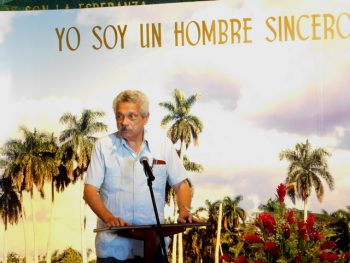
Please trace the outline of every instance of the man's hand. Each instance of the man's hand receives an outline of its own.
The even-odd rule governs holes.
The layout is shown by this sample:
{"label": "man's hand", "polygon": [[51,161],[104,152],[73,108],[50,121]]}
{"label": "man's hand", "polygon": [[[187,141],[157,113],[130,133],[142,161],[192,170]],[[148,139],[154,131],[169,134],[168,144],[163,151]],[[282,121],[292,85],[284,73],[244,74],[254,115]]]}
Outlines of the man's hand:
{"label": "man's hand", "polygon": [[181,223],[185,223],[202,222],[197,218],[192,215],[189,206],[190,208],[191,202],[191,190],[187,181],[188,180],[183,180],[183,181],[173,186],[174,189],[176,194],[176,199],[179,206],[179,210],[178,211],[179,214],[177,222]]}
{"label": "man's hand", "polygon": [[93,186],[88,184],[85,184],[84,191],[84,199],[86,202],[95,213],[108,227],[117,226],[126,226],[131,225],[122,219],[113,215],[106,207],[103,202],[99,194],[97,189]]}
{"label": "man's hand", "polygon": [[104,223],[109,227],[111,227],[126,226],[131,225],[122,219],[118,217],[116,217],[112,215],[108,217],[104,220]]}
{"label": "man's hand", "polygon": [[179,222],[177,223],[200,223],[201,221],[201,220],[193,216],[189,209],[183,208],[184,209],[180,209],[177,221]]}

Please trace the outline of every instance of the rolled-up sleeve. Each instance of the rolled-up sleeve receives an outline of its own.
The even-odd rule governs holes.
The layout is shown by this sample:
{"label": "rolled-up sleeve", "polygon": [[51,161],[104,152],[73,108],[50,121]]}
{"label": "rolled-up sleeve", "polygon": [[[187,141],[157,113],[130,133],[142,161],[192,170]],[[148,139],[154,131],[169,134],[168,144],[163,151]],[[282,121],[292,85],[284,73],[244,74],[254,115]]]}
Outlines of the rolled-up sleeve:
{"label": "rolled-up sleeve", "polygon": [[104,179],[105,169],[104,158],[103,158],[101,141],[100,140],[95,143],[90,163],[87,171],[87,175],[85,179],[85,184],[89,184],[92,185],[98,189],[100,188],[102,184]]}
{"label": "rolled-up sleeve", "polygon": [[189,176],[186,170],[175,149],[170,141],[167,141],[167,165],[168,179],[168,183],[172,186],[177,184],[186,179],[189,179]]}

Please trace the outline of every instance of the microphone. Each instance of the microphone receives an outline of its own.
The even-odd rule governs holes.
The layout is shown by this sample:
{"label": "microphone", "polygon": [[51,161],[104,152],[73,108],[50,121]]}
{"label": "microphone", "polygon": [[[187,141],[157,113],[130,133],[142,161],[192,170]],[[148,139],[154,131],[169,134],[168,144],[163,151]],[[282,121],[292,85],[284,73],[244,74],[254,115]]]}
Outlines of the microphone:
{"label": "microphone", "polygon": [[147,177],[152,181],[155,179],[151,168],[149,164],[148,159],[146,156],[142,156],[140,159],[140,163],[141,163],[144,169],[144,171]]}

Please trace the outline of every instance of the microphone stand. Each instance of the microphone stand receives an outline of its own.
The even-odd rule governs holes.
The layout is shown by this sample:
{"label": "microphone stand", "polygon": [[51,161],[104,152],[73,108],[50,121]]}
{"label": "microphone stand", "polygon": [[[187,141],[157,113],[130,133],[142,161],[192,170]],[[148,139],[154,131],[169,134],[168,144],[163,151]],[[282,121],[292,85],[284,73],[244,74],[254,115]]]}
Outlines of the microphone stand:
{"label": "microphone stand", "polygon": [[160,223],[159,217],[155,200],[152,185],[152,180],[153,182],[155,178],[151,170],[152,169],[146,169],[144,164],[144,171],[147,177],[147,182],[150,192],[153,206],[156,219],[157,223],[157,230],[159,238],[160,238],[161,248],[163,252],[163,257],[165,261],[165,263],[168,263],[167,250],[166,252],[164,236],[163,230]]}

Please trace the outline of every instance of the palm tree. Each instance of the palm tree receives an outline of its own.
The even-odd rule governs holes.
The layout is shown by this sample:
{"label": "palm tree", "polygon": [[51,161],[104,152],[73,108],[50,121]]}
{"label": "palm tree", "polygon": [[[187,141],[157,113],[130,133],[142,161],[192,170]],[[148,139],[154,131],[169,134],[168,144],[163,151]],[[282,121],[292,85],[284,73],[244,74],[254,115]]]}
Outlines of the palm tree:
{"label": "palm tree", "polygon": [[203,241],[202,249],[201,254],[203,258],[203,262],[213,261],[214,256],[212,251],[213,249],[212,245],[216,243],[216,237],[218,222],[218,217],[220,204],[223,203],[219,200],[214,202],[207,200],[205,202],[205,206],[197,208],[194,214],[197,215],[202,212],[206,212],[207,214],[208,219],[207,221],[211,223],[210,227],[207,227],[206,232],[206,237],[202,239]]}
{"label": "palm tree", "polygon": [[[34,213],[35,209],[33,200],[34,198],[34,184],[43,199],[44,195],[44,185],[45,181],[51,181],[53,177],[58,174],[58,164],[55,158],[57,147],[54,137],[45,133],[37,131],[35,128],[33,132],[24,127],[19,127],[23,135],[23,140],[11,140],[6,143],[2,149],[2,154],[4,158],[1,163],[2,167],[5,168],[5,176],[10,177],[20,195],[21,204],[23,204],[22,191],[26,191],[30,193],[31,199],[33,222],[34,242],[33,241],[34,251],[34,262],[38,261],[35,231],[36,226],[35,215]],[[23,219],[25,219],[24,207],[22,205]]]}
{"label": "palm tree", "polygon": [[2,177],[0,180],[0,213],[2,220],[4,224],[3,254],[3,258],[4,258],[3,262],[7,262],[7,233],[8,223],[12,224],[16,223],[17,224],[19,220],[21,213],[21,205],[20,201],[19,196],[14,187],[12,181],[10,177]]}
{"label": "palm tree", "polygon": [[260,204],[258,208],[260,210],[261,210],[265,212],[269,212],[273,213],[277,211],[280,206],[279,199],[272,200],[270,197],[266,202],[266,204]]}
{"label": "palm tree", "polygon": [[347,211],[343,209],[340,209],[334,212],[330,215],[333,219],[335,222],[330,223],[329,227],[333,230],[334,236],[330,239],[332,240],[336,243],[338,248],[344,251],[346,251],[350,249],[350,206],[347,206]]}
{"label": "palm tree", "polygon": [[63,168],[64,172],[72,182],[80,178],[81,196],[80,200],[81,202],[81,209],[80,213],[81,217],[81,246],[83,263],[87,263],[87,254],[85,233],[86,229],[86,204],[83,200],[84,176],[87,170],[91,157],[93,146],[96,139],[94,136],[97,132],[107,131],[107,125],[101,122],[97,121],[97,119],[102,117],[106,114],[101,111],[94,111],[87,109],[82,111],[80,118],[68,112],[63,114],[60,119],[61,123],[67,125],[66,129],[62,131],[59,140],[62,143],[61,148],[61,155],[64,159]]}
{"label": "palm tree", "polygon": [[203,128],[203,125],[199,118],[195,116],[190,114],[190,110],[199,97],[199,94],[197,93],[186,98],[184,94],[179,89],[175,89],[173,93],[173,102],[163,102],[159,103],[160,106],[165,108],[169,113],[162,119],[161,124],[162,127],[166,127],[170,122],[172,122],[171,126],[168,131],[167,134],[174,144],[180,141],[179,155],[182,160],[183,158],[184,145],[187,149],[193,138],[194,145],[198,145],[198,137]]}
{"label": "palm tree", "polygon": [[206,237],[206,230],[204,226],[204,228],[200,227],[201,228],[191,228],[187,231],[184,232],[185,238],[184,237],[185,242],[184,247],[184,261],[187,262],[201,262],[203,257],[201,253],[202,250],[203,252],[203,247],[204,241]]}
{"label": "palm tree", "polygon": [[336,218],[340,220],[344,220],[349,222],[350,220],[350,206],[347,206],[347,211],[343,209],[339,209],[336,211],[332,213],[331,212],[331,216]]}
{"label": "palm tree", "polygon": [[311,194],[312,188],[314,188],[318,199],[321,202],[324,195],[324,188],[321,179],[325,180],[331,191],[334,189],[334,180],[328,169],[327,158],[331,154],[322,148],[313,149],[307,139],[305,143],[298,143],[295,147],[295,149],[291,149],[283,150],[280,154],[280,160],[286,159],[289,163],[288,174],[286,179],[286,183],[294,184],[295,187],[289,190],[288,193],[294,204],[296,196],[304,202],[304,220],[307,220],[307,203]]}
{"label": "palm tree", "polygon": [[328,240],[333,241],[337,244],[337,249],[344,251],[348,251],[350,248],[350,206],[347,206],[347,211],[343,209],[339,209],[329,214],[326,210],[322,210],[320,214],[314,214],[318,223],[322,225],[329,230],[332,234]]}
{"label": "palm tree", "polygon": [[65,147],[60,147],[57,152],[56,158],[59,160],[59,173],[52,179],[51,184],[51,196],[50,213],[49,232],[47,242],[47,250],[45,259],[47,263],[51,263],[53,255],[51,251],[52,251],[52,231],[54,214],[55,208],[54,210],[55,198],[55,192],[62,192],[72,183],[74,184],[77,180],[78,176],[73,176],[74,172],[68,169],[71,168],[66,164],[71,162],[71,155],[69,150],[65,149]]}
{"label": "palm tree", "polygon": [[[4,146],[0,150],[1,156],[0,163],[0,167],[5,170],[4,172],[4,176],[10,177],[13,181],[19,170],[19,166],[20,156],[24,148],[21,140],[15,140],[10,140],[6,142]],[[23,227],[23,231],[25,244],[25,258],[29,259],[28,242],[26,234],[27,233],[26,224],[26,217],[24,204],[23,200],[23,196],[24,186],[23,182],[19,182],[22,180],[17,180],[14,185],[15,189],[19,193],[19,197],[21,206],[21,213]]]}
{"label": "palm tree", "polygon": [[218,218],[217,232],[216,236],[215,253],[215,263],[219,263],[219,252],[221,240],[221,230],[222,226],[223,210],[223,202],[221,201],[219,205]]}
{"label": "palm tree", "polygon": [[231,197],[226,196],[223,200],[223,223],[225,230],[233,231],[233,230],[237,229],[240,225],[240,220],[244,225],[246,218],[246,213],[244,209],[240,207],[239,208],[239,203],[243,200],[243,196],[239,195],[234,199],[229,198]]}
{"label": "palm tree", "polygon": [[[181,160],[184,160],[184,152],[192,141],[193,140],[195,146],[198,145],[198,137],[203,128],[202,122],[195,116],[190,114],[190,110],[200,95],[197,93],[186,98],[183,92],[177,89],[175,89],[173,93],[173,102],[163,102],[159,103],[160,106],[165,108],[169,113],[162,119],[161,124],[163,128],[167,126],[171,121],[172,123],[168,130],[167,135],[171,140],[174,144],[180,141],[180,147],[178,151],[178,154]],[[179,238],[179,262],[182,263],[183,262],[182,243],[182,233],[178,234]],[[172,252],[172,262],[176,262],[176,243],[177,235],[175,235],[173,245]],[[174,220],[176,216],[176,201],[174,197]],[[197,169],[201,169],[201,167],[196,166],[195,162],[193,168]]]}

